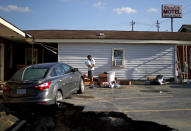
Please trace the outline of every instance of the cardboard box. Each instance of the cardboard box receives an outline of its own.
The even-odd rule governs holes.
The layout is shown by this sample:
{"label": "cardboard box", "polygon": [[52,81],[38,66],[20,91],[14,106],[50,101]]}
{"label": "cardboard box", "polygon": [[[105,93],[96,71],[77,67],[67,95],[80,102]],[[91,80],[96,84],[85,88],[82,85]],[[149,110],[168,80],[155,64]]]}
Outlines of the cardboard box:
{"label": "cardboard box", "polygon": [[91,80],[88,78],[84,78],[84,82],[89,82]]}
{"label": "cardboard box", "polygon": [[100,82],[107,82],[107,78],[103,77],[101,77],[97,80]]}
{"label": "cardboard box", "polygon": [[[90,81],[86,81],[88,82],[84,82],[85,87],[86,86],[89,86],[90,85]],[[100,84],[98,83],[100,82],[95,82],[94,80],[93,84],[96,85]]]}
{"label": "cardboard box", "polygon": [[156,79],[156,76],[151,76],[147,77],[147,80],[152,80]]}
{"label": "cardboard box", "polygon": [[84,82],[85,87],[86,86],[91,84],[89,83],[91,82],[88,81]]}
{"label": "cardboard box", "polygon": [[107,74],[101,73],[103,74],[99,74],[99,77],[107,77]]}
{"label": "cardboard box", "polygon": [[126,80],[122,80],[118,83],[120,83],[120,85],[132,85],[132,81]]}

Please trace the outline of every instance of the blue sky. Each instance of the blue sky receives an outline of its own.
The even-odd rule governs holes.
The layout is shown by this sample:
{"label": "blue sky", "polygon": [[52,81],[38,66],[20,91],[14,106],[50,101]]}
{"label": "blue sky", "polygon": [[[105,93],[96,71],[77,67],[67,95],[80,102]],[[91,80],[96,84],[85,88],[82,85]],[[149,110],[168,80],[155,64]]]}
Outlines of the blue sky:
{"label": "blue sky", "polygon": [[136,22],[134,28],[135,31],[156,31],[156,21],[159,20],[160,24],[160,31],[170,31],[170,18],[161,18],[161,4],[169,4],[182,5],[183,13],[183,18],[178,18],[174,19],[174,31],[176,31],[180,28],[182,24],[191,24],[191,0],[0,0],[0,16],[8,21],[22,30],[33,30],[48,29],[71,30],[122,30],[131,31],[131,24],[130,24],[132,20]]}

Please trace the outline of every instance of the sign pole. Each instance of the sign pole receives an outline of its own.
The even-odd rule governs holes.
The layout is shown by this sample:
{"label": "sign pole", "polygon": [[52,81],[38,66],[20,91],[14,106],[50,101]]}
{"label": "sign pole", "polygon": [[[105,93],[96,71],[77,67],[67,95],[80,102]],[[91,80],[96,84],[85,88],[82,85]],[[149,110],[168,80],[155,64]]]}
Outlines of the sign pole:
{"label": "sign pole", "polygon": [[171,32],[173,32],[173,17],[171,17]]}
{"label": "sign pole", "polygon": [[162,8],[162,18],[171,18],[171,32],[173,32],[173,18],[182,18],[182,5],[164,5],[163,3]]}

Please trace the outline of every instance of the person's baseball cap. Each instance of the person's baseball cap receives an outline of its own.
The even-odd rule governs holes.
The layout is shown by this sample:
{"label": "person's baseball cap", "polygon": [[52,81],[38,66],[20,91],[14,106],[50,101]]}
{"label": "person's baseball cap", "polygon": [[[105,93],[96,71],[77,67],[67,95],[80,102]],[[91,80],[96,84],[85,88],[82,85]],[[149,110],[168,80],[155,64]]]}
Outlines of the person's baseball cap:
{"label": "person's baseball cap", "polygon": [[86,56],[89,57],[93,57],[90,55]]}

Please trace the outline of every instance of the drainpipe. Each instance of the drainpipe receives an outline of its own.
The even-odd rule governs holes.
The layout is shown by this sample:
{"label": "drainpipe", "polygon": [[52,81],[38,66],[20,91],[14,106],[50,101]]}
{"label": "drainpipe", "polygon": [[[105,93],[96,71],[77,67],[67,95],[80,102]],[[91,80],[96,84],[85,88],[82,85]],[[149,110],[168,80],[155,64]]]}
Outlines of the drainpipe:
{"label": "drainpipe", "polygon": [[183,74],[183,83],[185,78],[184,65],[185,59],[185,55],[184,50],[185,52],[184,48],[184,44],[183,47],[183,72],[182,70]]}
{"label": "drainpipe", "polygon": [[177,69],[178,64],[177,66],[178,62],[176,61],[178,61],[177,54],[177,46],[176,44],[174,51],[174,56],[175,62],[174,66],[175,74],[175,78],[174,79],[176,83],[178,82],[177,75],[178,69],[177,71],[178,67]]}
{"label": "drainpipe", "polygon": [[[186,63],[188,66],[188,54],[187,49],[188,49],[186,44]],[[186,80],[188,80],[188,72],[186,72]]]}

